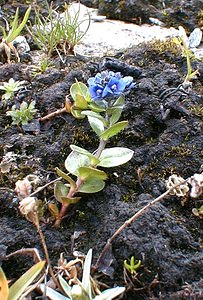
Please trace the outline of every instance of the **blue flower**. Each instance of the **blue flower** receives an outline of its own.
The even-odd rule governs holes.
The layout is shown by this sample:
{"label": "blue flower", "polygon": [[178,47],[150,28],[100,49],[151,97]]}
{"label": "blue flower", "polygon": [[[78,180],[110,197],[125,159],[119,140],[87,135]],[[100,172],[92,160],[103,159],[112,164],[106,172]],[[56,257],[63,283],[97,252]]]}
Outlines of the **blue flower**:
{"label": "blue flower", "polygon": [[120,72],[115,73],[111,71],[104,71],[100,73],[97,73],[95,77],[92,77],[88,79],[89,90],[92,98],[94,101],[101,100],[105,98],[112,97],[119,95],[125,91],[127,89],[133,88],[132,87],[136,84],[134,83],[133,82],[133,77],[129,76],[122,77],[120,73]]}
{"label": "blue flower", "polygon": [[101,86],[96,84],[94,85],[90,85],[89,88],[90,94],[92,99],[94,100],[101,99],[102,97],[103,92],[104,88]]}

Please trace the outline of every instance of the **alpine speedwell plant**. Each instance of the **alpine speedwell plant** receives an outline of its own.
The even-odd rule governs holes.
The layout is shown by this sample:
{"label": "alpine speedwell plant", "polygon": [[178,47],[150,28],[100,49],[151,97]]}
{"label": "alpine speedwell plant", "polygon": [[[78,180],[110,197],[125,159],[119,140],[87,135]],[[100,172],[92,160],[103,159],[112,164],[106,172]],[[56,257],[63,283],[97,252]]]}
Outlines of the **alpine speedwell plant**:
{"label": "alpine speedwell plant", "polygon": [[[81,198],[77,193],[95,193],[101,191],[105,186],[105,181],[108,176],[103,170],[99,170],[98,167],[107,168],[121,165],[129,161],[133,155],[133,151],[124,147],[105,148],[110,138],[116,135],[126,127],[128,123],[127,121],[119,121],[124,105],[124,97],[123,92],[128,88],[133,86],[133,78],[129,76],[123,78],[119,73],[107,72],[101,73],[88,80],[89,88],[84,84],[80,82],[76,82],[71,86],[70,93],[75,103],[69,107],[71,112],[76,118],[83,118],[87,117],[90,125],[92,129],[96,134],[99,140],[98,148],[93,153],[76,145],[69,145],[72,151],[65,161],[65,168],[71,176],[56,168],[57,174],[69,183],[65,185],[62,181],[55,183],[55,197],[62,205],[55,222],[55,226],[58,227],[66,213],[68,206],[78,202]],[[98,86],[101,91],[94,93]],[[75,180],[71,177],[77,177]]]}

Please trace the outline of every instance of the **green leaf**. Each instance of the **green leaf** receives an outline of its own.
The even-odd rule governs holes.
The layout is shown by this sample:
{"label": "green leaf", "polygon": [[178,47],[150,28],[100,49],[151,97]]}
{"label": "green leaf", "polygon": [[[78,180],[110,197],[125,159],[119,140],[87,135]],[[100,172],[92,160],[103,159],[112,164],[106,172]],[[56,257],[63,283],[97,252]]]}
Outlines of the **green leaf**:
{"label": "green leaf", "polygon": [[86,193],[95,193],[100,191],[104,188],[105,184],[106,183],[102,180],[94,179],[95,178],[90,178],[85,181],[83,185],[82,184],[78,190],[79,192]]}
{"label": "green leaf", "polygon": [[73,300],[73,299],[66,296],[64,296],[57,292],[51,288],[47,286],[44,284],[40,284],[39,287],[42,293],[44,293],[45,290],[46,292],[46,297],[47,297],[52,300]]}
{"label": "green leaf", "polygon": [[0,299],[8,300],[6,299],[8,299],[9,291],[7,279],[4,273],[2,268],[0,266]]}
{"label": "green leaf", "polygon": [[119,122],[113,125],[103,132],[100,136],[100,138],[101,138],[106,141],[110,138],[115,135],[121,131],[127,126],[128,122],[129,121],[123,121]]}
{"label": "green leaf", "polygon": [[82,148],[75,145],[70,145],[71,150],[72,150],[81,154],[83,154],[89,157],[90,161],[90,164],[93,166],[99,163],[100,160],[93,155],[93,154],[86,150]]}
{"label": "green leaf", "polygon": [[107,111],[108,114],[109,112],[111,116],[110,119],[110,125],[112,125],[116,123],[119,119],[121,115],[125,101],[125,99],[124,95],[120,95],[120,96],[115,102],[113,106],[114,107],[109,108]]}
{"label": "green leaf", "polygon": [[91,268],[92,256],[92,249],[89,249],[89,250],[86,256],[83,269],[82,282],[82,286],[85,291],[91,300],[92,298],[91,288],[90,275]]}
{"label": "green leaf", "polygon": [[127,263],[127,260],[124,260],[124,266],[126,269],[127,270],[133,275],[134,274],[136,274],[137,268],[138,270],[141,265],[141,260],[137,260],[135,264],[135,259],[133,255],[130,260],[130,264]]}
{"label": "green leaf", "polygon": [[17,29],[19,17],[19,7],[17,7],[14,18],[11,30],[9,32],[7,38],[8,40],[9,35],[13,33]]}
{"label": "green leaf", "polygon": [[88,108],[97,113],[106,111],[106,109],[99,106],[95,103],[93,102],[91,102],[88,106]]}
{"label": "green leaf", "polygon": [[100,119],[94,117],[88,116],[88,120],[91,127],[95,133],[99,136],[104,132],[104,126],[103,122],[99,120]]}
{"label": "green leaf", "polygon": [[105,172],[94,168],[88,167],[81,167],[78,169],[79,175],[81,178],[81,180],[85,180],[84,181],[88,179],[93,178],[102,180],[106,180],[108,176],[107,175]]}
{"label": "green leaf", "polygon": [[61,177],[69,182],[72,189],[75,190],[77,187],[75,181],[69,176],[57,167],[55,168],[57,175]]}
{"label": "green leaf", "polygon": [[71,297],[71,289],[72,289],[70,285],[65,281],[61,275],[58,276],[58,277],[60,284],[67,296]]}
{"label": "green leaf", "polygon": [[84,98],[86,102],[91,102],[91,98],[90,93],[88,88],[84,83],[76,81],[76,83],[72,84],[72,85],[70,89],[70,93],[74,101],[75,101],[78,94],[80,94]]}
{"label": "green leaf", "polygon": [[110,122],[110,126],[111,126],[116,123],[119,119],[121,115],[122,111],[122,108],[111,108],[111,113]]}
{"label": "green leaf", "polygon": [[75,108],[83,110],[83,109],[87,109],[88,107],[88,105],[86,99],[80,94],[76,94],[74,101],[74,106]]}
{"label": "green leaf", "polygon": [[115,147],[113,148],[107,148],[103,150],[100,156],[100,161],[97,166],[105,167],[110,168],[108,167],[113,167],[121,165],[127,162],[132,158],[134,151],[133,151],[130,149],[122,147]]}
{"label": "green leaf", "polygon": [[66,197],[68,195],[69,189],[66,185],[59,181],[55,183],[54,188],[54,195],[57,200],[58,201],[62,203],[62,197]]}
{"label": "green leaf", "polygon": [[76,176],[78,176],[79,175],[78,170],[81,167],[85,166],[89,166],[90,164],[90,160],[88,156],[83,154],[77,153],[79,152],[72,151],[68,156],[65,161],[65,167],[68,172]]}
{"label": "green leaf", "polygon": [[109,289],[108,289],[104,291],[99,295],[92,299],[95,300],[108,300],[113,299],[118,296],[125,291],[125,287],[117,287]]}
{"label": "green leaf", "polygon": [[16,13],[13,24],[12,28],[8,35],[6,39],[7,43],[9,43],[11,42],[19,35],[26,24],[30,14],[31,8],[31,6],[29,6],[29,8],[27,10],[21,23],[18,26],[18,9],[17,7]]}
{"label": "green leaf", "polygon": [[121,94],[118,99],[114,102],[113,107],[123,107],[123,106],[125,102],[125,96],[122,94]]}
{"label": "green leaf", "polygon": [[15,300],[19,299],[19,298],[25,290],[34,280],[37,276],[42,270],[45,264],[45,261],[40,261],[40,262],[36,264],[32,267],[25,273],[10,287],[9,291],[9,295],[8,300]]}
{"label": "green leaf", "polygon": [[71,110],[71,114],[77,119],[83,119],[86,117],[80,113],[83,111],[80,109],[76,109],[73,105],[70,110]]}
{"label": "green leaf", "polygon": [[73,198],[67,197],[61,197],[61,203],[64,205],[76,204],[81,198],[82,197],[71,197]]}
{"label": "green leaf", "polygon": [[86,111],[82,111],[82,115],[84,115],[96,118],[100,120],[101,122],[102,120],[103,125],[107,127],[108,125],[108,123],[106,119],[98,113],[88,110]]}

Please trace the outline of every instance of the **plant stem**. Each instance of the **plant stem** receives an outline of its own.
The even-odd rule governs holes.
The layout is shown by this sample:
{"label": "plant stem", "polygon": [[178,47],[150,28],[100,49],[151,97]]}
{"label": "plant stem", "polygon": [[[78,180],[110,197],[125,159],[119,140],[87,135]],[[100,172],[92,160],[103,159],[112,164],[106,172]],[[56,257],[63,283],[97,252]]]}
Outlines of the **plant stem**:
{"label": "plant stem", "polygon": [[189,179],[187,179],[182,182],[172,187],[155,199],[153,200],[141,209],[136,213],[129,219],[122,224],[116,231],[107,241],[96,263],[95,268],[95,269],[99,269],[100,265],[103,265],[103,262],[105,258],[107,251],[112,248],[111,247],[112,242],[116,236],[120,234],[123,229],[129,226],[135,221],[142,215],[151,207],[163,199],[169,194],[176,188],[181,185],[185,183]]}
{"label": "plant stem", "polygon": [[53,112],[48,114],[48,115],[45,116],[40,118],[39,120],[42,122],[49,120],[52,118],[56,117],[56,116],[61,114],[65,112],[67,112],[67,111],[66,107],[64,107],[62,108],[57,110]]}
{"label": "plant stem", "polygon": [[[62,204],[59,214],[59,215],[56,219],[55,224],[54,222],[54,227],[58,228],[59,227],[60,227],[61,222],[64,217],[66,214],[67,210],[70,205],[71,204]],[[74,189],[70,188],[68,195],[67,193],[67,198],[73,198],[75,194],[83,183],[83,182],[80,177],[78,177],[76,183],[76,189]]]}
{"label": "plant stem", "polygon": [[40,237],[43,249],[43,251],[45,255],[46,260],[50,275],[52,278],[55,284],[59,289],[61,291],[62,291],[61,287],[58,281],[55,276],[51,265],[49,256],[46,244],[45,239],[39,224],[38,217],[37,220],[34,224],[36,227]]}
{"label": "plant stem", "polygon": [[102,139],[100,139],[100,141],[98,149],[97,148],[96,152],[94,156],[97,158],[99,158],[107,143],[108,142]]}
{"label": "plant stem", "polygon": [[64,113],[70,113],[71,111],[72,104],[68,97],[66,96],[65,104],[64,107],[53,112],[46,115],[46,116],[40,118],[38,119],[42,122],[52,119],[51,118],[57,117],[56,116],[61,114]]}
{"label": "plant stem", "polygon": [[60,176],[59,178],[57,178],[54,180],[53,180],[50,182],[46,184],[45,185],[38,188],[36,188],[38,189],[29,195],[31,197],[32,197],[42,190],[44,189],[48,186],[62,179],[61,178]]}
{"label": "plant stem", "polygon": [[[59,214],[55,221],[54,226],[55,227],[57,228],[60,227],[61,222],[67,212],[67,210],[70,205],[71,204],[62,204]],[[76,189],[72,189],[71,187],[67,196],[68,198],[72,198],[76,194],[80,187],[83,183],[83,179],[82,181],[80,177],[78,177],[76,183]],[[100,139],[99,145],[96,151],[95,152],[94,156],[97,158],[99,158],[107,143],[107,141],[102,139]]]}

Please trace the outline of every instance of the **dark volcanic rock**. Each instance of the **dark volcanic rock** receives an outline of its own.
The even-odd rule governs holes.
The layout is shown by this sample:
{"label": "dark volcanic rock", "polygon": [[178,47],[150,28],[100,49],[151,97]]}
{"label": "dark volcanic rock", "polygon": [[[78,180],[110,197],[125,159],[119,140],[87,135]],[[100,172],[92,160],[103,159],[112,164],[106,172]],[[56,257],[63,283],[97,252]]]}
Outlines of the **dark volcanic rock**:
{"label": "dark volcanic rock", "polygon": [[139,24],[143,23],[150,22],[149,18],[156,18],[163,22],[165,25],[177,27],[181,25],[190,31],[200,24],[201,18],[201,11],[203,7],[203,0],[180,1],[174,0],[170,1],[154,0],[130,0],[124,1],[110,0],[99,0],[99,14],[105,15],[109,18],[123,20]]}

